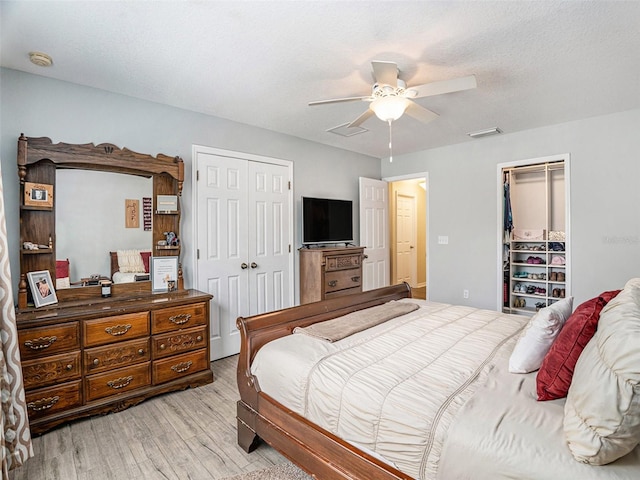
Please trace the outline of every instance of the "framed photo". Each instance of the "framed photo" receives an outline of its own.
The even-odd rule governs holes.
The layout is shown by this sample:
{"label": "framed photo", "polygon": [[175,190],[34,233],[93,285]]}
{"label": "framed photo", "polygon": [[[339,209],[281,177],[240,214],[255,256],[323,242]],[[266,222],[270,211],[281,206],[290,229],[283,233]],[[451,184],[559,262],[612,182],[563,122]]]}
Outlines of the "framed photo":
{"label": "framed photo", "polygon": [[41,271],[27,272],[28,281],[31,289],[33,299],[36,308],[57,303],[58,301],[54,288],[50,274],[48,270]]}
{"label": "framed photo", "polygon": [[157,206],[156,210],[159,212],[168,213],[174,213],[178,211],[178,197],[175,195],[157,195]]}
{"label": "framed photo", "polygon": [[178,256],[160,256],[158,257],[151,257],[151,268],[152,292],[168,292],[177,290],[178,272]]}
{"label": "framed photo", "polygon": [[25,182],[24,199],[24,205],[29,206],[53,207],[53,185]]}

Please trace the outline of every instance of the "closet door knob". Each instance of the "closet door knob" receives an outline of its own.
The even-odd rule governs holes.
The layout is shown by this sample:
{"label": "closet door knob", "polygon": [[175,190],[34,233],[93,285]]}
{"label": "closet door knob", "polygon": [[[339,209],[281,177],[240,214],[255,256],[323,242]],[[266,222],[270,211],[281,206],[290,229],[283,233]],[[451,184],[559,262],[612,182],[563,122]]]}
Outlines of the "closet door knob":
{"label": "closet door knob", "polygon": [[251,266],[252,269],[254,269],[258,267],[258,265],[254,262],[252,262],[250,266]]}
{"label": "closet door knob", "polygon": [[247,269],[248,267],[247,263],[243,262],[241,265],[242,270],[243,269]]}

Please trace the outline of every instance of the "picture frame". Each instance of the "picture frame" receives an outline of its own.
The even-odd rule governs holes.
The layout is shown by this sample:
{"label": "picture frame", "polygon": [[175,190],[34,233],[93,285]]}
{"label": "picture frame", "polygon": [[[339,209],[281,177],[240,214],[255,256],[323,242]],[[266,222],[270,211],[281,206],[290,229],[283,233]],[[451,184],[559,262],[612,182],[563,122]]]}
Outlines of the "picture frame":
{"label": "picture frame", "polygon": [[178,199],[177,195],[157,195],[156,202],[156,211],[160,213],[174,213],[178,211]]}
{"label": "picture frame", "polygon": [[43,270],[39,271],[28,272],[27,276],[35,307],[38,308],[44,306],[58,303],[58,301],[49,270]]}
{"label": "picture frame", "polygon": [[168,292],[177,290],[178,274],[179,265],[177,256],[155,256],[150,258],[151,262],[150,269],[151,273],[152,287],[152,292]]}
{"label": "picture frame", "polygon": [[36,206],[52,208],[53,206],[53,185],[29,182],[25,182],[24,189],[24,206]]}

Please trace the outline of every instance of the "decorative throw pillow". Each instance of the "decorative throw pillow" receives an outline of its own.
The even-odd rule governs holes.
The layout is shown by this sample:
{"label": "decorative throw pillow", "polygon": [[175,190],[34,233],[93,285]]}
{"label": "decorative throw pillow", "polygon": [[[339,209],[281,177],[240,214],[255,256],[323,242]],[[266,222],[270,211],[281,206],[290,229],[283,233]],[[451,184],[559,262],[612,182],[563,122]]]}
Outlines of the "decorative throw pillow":
{"label": "decorative throw pillow", "polygon": [[150,271],[150,260],[151,252],[140,252],[144,266],[144,273],[149,273]]}
{"label": "decorative throw pillow", "polygon": [[536,378],[538,400],[544,401],[566,397],[573,375],[575,365],[583,349],[596,332],[598,321],[602,308],[621,291],[616,291],[604,292],[599,296],[585,302],[576,308],[567,321],[545,357]]}
{"label": "decorative throw pillow", "polygon": [[596,333],[584,349],[577,362],[565,405],[564,430],[567,443],[577,461],[594,465],[603,465],[614,461],[632,451],[640,442],[640,347],[640,278],[629,280],[621,293],[611,300],[602,310]]}
{"label": "decorative throw pillow", "polygon": [[532,317],[520,336],[509,360],[509,372],[514,373],[528,373],[539,369],[546,354],[572,311],[573,297],[568,297],[540,310]]}
{"label": "decorative throw pillow", "polygon": [[139,250],[118,250],[117,252],[119,271],[123,273],[145,273],[145,267]]}

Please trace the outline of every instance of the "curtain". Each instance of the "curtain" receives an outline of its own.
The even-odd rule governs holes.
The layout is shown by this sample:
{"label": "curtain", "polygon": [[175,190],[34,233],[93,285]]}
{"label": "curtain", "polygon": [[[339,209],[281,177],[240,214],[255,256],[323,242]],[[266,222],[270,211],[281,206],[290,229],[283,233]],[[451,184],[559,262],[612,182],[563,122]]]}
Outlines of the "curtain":
{"label": "curtain", "polygon": [[18,343],[15,312],[10,271],[1,166],[0,167],[0,435],[2,451],[2,468],[3,478],[8,478],[8,471],[21,465],[33,455],[25,398]]}

